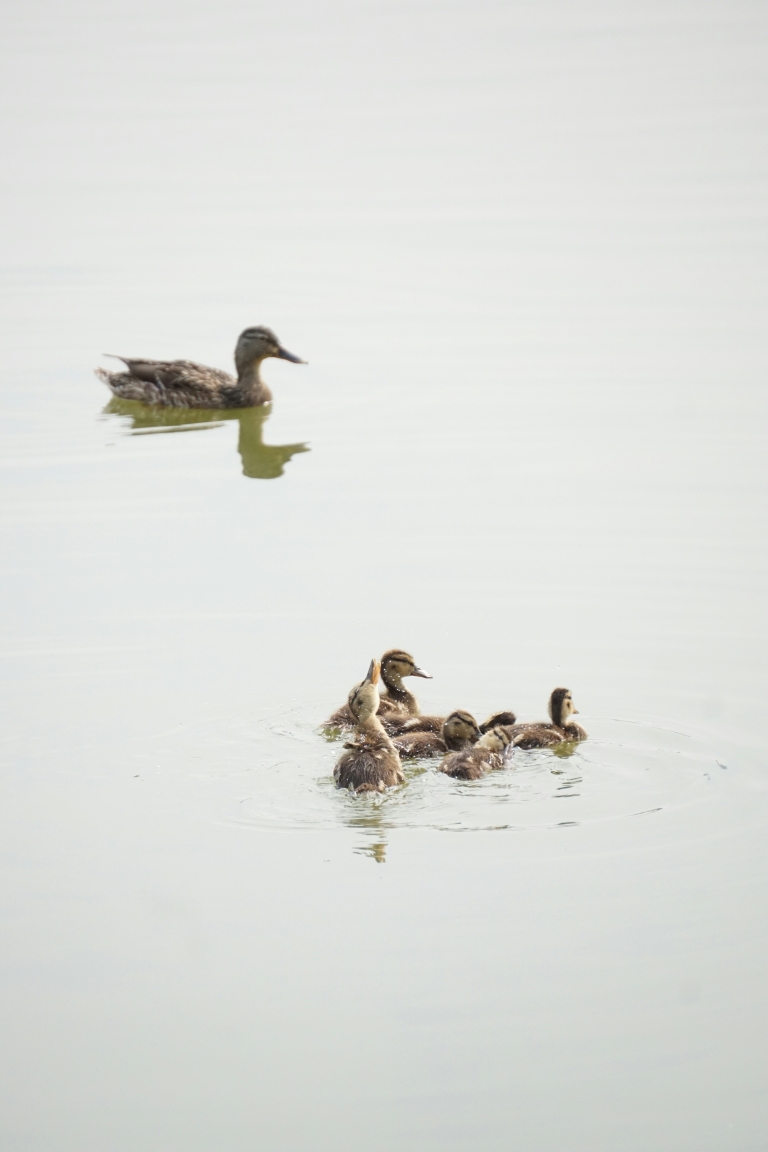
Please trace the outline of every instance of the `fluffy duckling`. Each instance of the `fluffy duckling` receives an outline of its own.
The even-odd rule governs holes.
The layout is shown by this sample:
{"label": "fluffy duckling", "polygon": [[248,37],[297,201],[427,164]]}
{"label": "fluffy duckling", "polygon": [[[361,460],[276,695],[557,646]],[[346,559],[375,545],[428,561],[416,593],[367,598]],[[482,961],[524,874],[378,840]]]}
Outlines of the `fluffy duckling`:
{"label": "fluffy duckling", "polygon": [[[443,726],[448,718],[430,715],[405,717],[394,714],[382,718],[386,730],[392,735],[405,736],[421,732],[427,732],[441,735]],[[515,712],[505,710],[490,715],[479,727],[480,735],[494,727],[501,725],[514,725],[516,720]]]}
{"label": "fluffy duckling", "polygon": [[270,357],[280,358],[295,363],[306,363],[285,349],[271,330],[265,327],[246,328],[240,335],[235,350],[236,378],[223,371],[184,360],[160,361],[115,357],[127,366],[128,372],[109,372],[101,368],[95,370],[97,376],[105,382],[116,396],[155,405],[204,409],[221,408],[246,408],[265,404],[272,399],[272,393],[260,376],[260,366],[263,360]]}
{"label": "fluffy duckling", "polygon": [[548,706],[551,723],[545,722],[515,725],[510,731],[513,745],[523,749],[548,747],[567,742],[581,741],[587,739],[587,732],[570,718],[579,712],[574,706],[570,690],[566,688],[555,688],[551,694]]}
{"label": "fluffy duckling", "polygon": [[430,757],[441,755],[472,746],[482,735],[481,729],[471,715],[464,711],[458,710],[451,713],[444,722],[440,736],[430,731],[417,731],[393,738],[393,743],[402,758]]}
{"label": "fluffy duckling", "polygon": [[446,756],[437,770],[456,779],[473,780],[481,778],[493,770],[503,767],[505,750],[511,741],[510,728],[498,727],[487,731],[474,745],[457,752],[453,752]]}
{"label": "fluffy duckling", "polygon": [[365,680],[350,691],[348,705],[355,722],[358,740],[345,744],[346,751],[342,754],[334,770],[334,777],[337,788],[346,788],[357,794],[368,792],[384,792],[387,787],[403,783],[404,779],[398,753],[376,715],[379,704],[378,682],[381,668],[380,663],[374,659],[371,663]]}
{"label": "fluffy duckling", "polygon": [[[405,720],[414,715],[418,715],[419,707],[416,697],[405,688],[402,682],[403,678],[410,676],[422,678],[432,678],[429,673],[417,666],[411,655],[401,649],[391,649],[384,653],[380,663],[382,680],[387,690],[381,695],[379,707],[379,717],[387,731],[391,733],[389,722],[391,718],[399,717]],[[326,722],[326,727],[354,727],[355,719],[347,703],[335,711]]]}

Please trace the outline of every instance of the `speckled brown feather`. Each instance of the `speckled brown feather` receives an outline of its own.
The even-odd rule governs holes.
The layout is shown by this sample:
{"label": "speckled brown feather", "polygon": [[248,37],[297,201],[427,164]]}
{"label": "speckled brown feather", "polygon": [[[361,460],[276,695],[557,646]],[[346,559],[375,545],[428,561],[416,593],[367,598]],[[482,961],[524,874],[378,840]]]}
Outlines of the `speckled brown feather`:
{"label": "speckled brown feather", "polygon": [[386,730],[393,735],[406,735],[420,733],[429,733],[439,736],[446,718],[445,716],[400,714],[393,711],[382,718]]}
{"label": "speckled brown feather", "polygon": [[439,766],[438,771],[457,779],[472,780],[481,778],[490,772],[503,766],[503,757],[501,753],[475,747],[449,754]]}
{"label": "speckled brown feather", "polygon": [[345,745],[346,750],[339,759],[334,774],[337,786],[359,793],[370,791],[383,792],[386,788],[404,783],[404,778],[397,753],[383,732],[381,741],[374,740],[372,733],[366,733],[366,739],[359,742],[351,742]]}
{"label": "speckled brown feather", "polygon": [[259,398],[255,399],[252,387],[239,385],[236,378],[225,372],[186,361],[158,362],[125,360],[130,372],[111,373],[100,367],[95,373],[110,387],[114,394],[122,398],[161,406],[213,409],[249,407],[264,403],[271,399],[271,392],[264,386],[255,393]]}

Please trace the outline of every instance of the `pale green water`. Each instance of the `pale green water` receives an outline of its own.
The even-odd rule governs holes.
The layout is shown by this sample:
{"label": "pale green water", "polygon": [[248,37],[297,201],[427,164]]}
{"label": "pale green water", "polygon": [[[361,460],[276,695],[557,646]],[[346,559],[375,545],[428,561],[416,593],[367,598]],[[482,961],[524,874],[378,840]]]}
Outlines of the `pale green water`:
{"label": "pale green water", "polygon": [[[765,1146],[767,770],[765,731],[766,28],[763,7],[745,3],[450,5],[378,3],[159,5],[11,7],[2,56],[2,565],[2,1147],[9,1150],[435,1152],[757,1152]],[[416,685],[425,710],[509,708],[538,719],[554,684],[570,685],[591,739],[568,758],[525,753],[506,771],[470,787],[411,765],[407,788],[379,800],[353,800],[331,786],[337,749],[316,728],[383,649],[402,644],[435,676]],[[153,416],[136,405],[117,405],[91,373],[102,352],[187,357],[227,368],[241,327],[266,322],[309,367],[268,362],[272,412]]]}

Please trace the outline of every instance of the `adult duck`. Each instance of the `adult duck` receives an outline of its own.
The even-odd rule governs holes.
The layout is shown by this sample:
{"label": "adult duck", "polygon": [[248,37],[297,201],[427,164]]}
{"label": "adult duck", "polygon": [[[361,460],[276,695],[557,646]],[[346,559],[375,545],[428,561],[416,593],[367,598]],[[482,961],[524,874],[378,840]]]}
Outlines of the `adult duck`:
{"label": "adult duck", "polygon": [[385,788],[404,783],[404,779],[398,753],[376,714],[379,704],[378,683],[381,665],[375,658],[371,663],[364,681],[354,686],[349,694],[348,705],[355,722],[356,740],[347,744],[334,770],[334,777],[337,788],[345,788],[356,794],[371,792],[384,792]]}
{"label": "adult duck", "polygon": [[306,363],[285,349],[271,330],[265,327],[252,327],[244,330],[238,339],[235,351],[236,378],[224,371],[184,360],[162,361],[116,357],[126,365],[128,371],[110,372],[100,367],[95,370],[97,376],[105,382],[116,396],[149,404],[183,408],[212,409],[248,408],[265,404],[272,399],[272,393],[259,374],[262,361],[271,357],[298,363]]}

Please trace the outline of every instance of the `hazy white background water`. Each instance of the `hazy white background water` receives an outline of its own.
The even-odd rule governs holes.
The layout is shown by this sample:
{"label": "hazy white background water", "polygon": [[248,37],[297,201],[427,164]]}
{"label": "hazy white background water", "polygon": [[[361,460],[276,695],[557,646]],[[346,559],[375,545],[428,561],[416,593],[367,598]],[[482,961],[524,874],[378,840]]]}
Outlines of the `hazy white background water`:
{"label": "hazy white background water", "polygon": [[[2,1147],[41,1150],[521,1150],[533,1152],[751,1152],[766,1146],[766,765],[765,732],[766,13],[759,3],[328,3],[7,5],[2,42],[2,564]],[[539,753],[472,789],[415,769],[402,794],[365,804],[335,794],[329,777],[337,751],[315,729],[379,652],[403,644],[435,675],[419,692],[429,709],[510,707],[535,719],[556,682],[571,686],[591,739],[568,761]],[[109,396],[90,372],[103,351],[228,363],[240,328],[266,322],[310,366],[266,365],[276,400],[262,435],[250,418],[168,434],[137,413],[104,412]]]}

